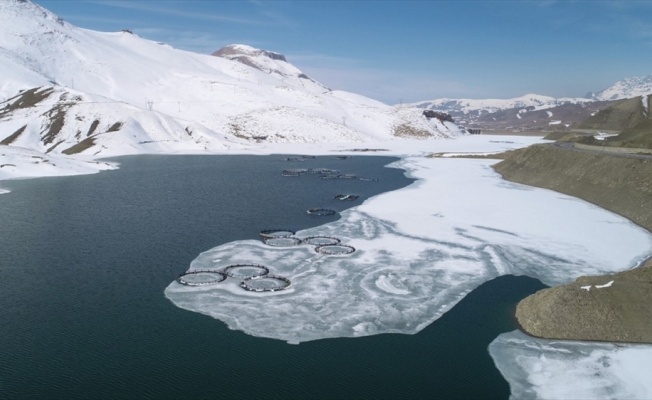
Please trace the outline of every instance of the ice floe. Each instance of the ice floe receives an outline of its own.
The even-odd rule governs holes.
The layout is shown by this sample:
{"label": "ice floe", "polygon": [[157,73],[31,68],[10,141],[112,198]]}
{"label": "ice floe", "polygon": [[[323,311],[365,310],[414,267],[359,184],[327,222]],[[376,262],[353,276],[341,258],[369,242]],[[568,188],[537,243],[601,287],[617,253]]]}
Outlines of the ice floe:
{"label": "ice floe", "polygon": [[[272,273],[287,277],[293,284],[285,290],[272,293],[251,293],[240,289],[238,281],[231,279],[217,285],[205,287],[186,287],[173,281],[166,290],[166,296],[179,307],[209,315],[251,335],[280,339],[292,343],[335,337],[352,337],[383,333],[416,333],[448,311],[468,293],[484,282],[504,274],[526,275],[537,278],[549,285],[568,283],[579,276],[608,273],[634,266],[652,251],[652,238],[648,232],[621,217],[580,200],[551,191],[506,182],[491,168],[492,160],[426,158],[421,156],[405,158],[393,164],[418,180],[406,188],[377,196],[354,208],[344,211],[338,221],[295,233],[298,237],[329,236],[340,238],[343,245],[353,246],[356,251],[345,255],[316,254],[314,246],[305,245],[278,248],[253,240],[227,243],[200,254],[190,265],[190,270],[218,268],[237,263],[255,263],[267,265]],[[447,150],[460,150],[451,145]]]}
{"label": "ice floe", "polygon": [[489,351],[497,367],[510,384],[512,399],[652,399],[652,380],[649,375],[652,370],[652,345],[597,343],[550,340],[533,338],[519,331],[502,334],[490,344]]}

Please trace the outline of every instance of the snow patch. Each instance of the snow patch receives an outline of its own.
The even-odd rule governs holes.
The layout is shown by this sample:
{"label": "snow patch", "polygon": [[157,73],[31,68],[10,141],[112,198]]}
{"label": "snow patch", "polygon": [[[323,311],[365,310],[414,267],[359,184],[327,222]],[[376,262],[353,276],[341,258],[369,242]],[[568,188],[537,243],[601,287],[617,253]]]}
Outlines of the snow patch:
{"label": "snow patch", "polygon": [[548,340],[530,337],[519,331],[502,334],[489,345],[489,352],[500,372],[510,384],[511,399],[652,399],[652,382],[648,372],[652,370],[652,345],[615,344],[592,342]]}

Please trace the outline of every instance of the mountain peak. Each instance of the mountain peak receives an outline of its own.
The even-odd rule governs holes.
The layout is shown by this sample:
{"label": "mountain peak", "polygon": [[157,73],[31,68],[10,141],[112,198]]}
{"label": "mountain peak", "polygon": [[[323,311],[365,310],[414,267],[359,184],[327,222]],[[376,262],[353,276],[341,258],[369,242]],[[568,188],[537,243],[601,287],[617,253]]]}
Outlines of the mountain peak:
{"label": "mountain peak", "polygon": [[285,56],[279,53],[265,50],[258,49],[248,45],[240,44],[233,44],[224,47],[216,52],[212,53],[212,55],[220,57],[232,59],[239,56],[243,56],[256,57],[261,56],[269,58],[275,60],[287,62],[287,60]]}
{"label": "mountain peak", "polygon": [[314,81],[293,65],[289,63],[284,55],[276,52],[258,49],[244,44],[231,44],[211,54],[214,56],[224,58],[239,62],[269,74],[276,74],[285,77],[297,77]]}
{"label": "mountain peak", "polygon": [[64,26],[67,23],[60,17],[40,6],[34,3],[30,0],[2,0],[0,3],[0,13],[6,15],[10,15],[14,17],[19,16],[24,16],[32,18],[35,16],[38,17],[55,22],[60,25]]}
{"label": "mountain peak", "polygon": [[593,98],[597,100],[615,100],[631,98],[652,93],[652,74],[646,76],[626,78],[615,83],[609,87],[603,90],[593,94]]}

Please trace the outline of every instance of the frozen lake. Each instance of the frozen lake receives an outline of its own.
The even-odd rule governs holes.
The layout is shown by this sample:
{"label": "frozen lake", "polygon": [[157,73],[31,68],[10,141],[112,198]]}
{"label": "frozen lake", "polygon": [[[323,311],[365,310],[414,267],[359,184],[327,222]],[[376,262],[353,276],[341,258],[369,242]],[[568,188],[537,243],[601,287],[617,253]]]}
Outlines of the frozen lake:
{"label": "frozen lake", "polygon": [[[382,192],[410,185],[402,170],[382,167],[396,158],[358,157],[342,160],[329,156],[314,161],[314,165],[380,179],[376,181],[298,179],[281,176],[280,171],[290,166],[283,156],[142,156],[120,158],[121,169],[94,175],[2,182],[11,192],[0,196],[2,223],[0,234],[0,317],[0,393],[9,398],[255,398],[317,398],[478,397],[488,393],[505,398],[510,391],[487,352],[487,346],[498,334],[515,329],[511,313],[518,300],[544,286],[530,278],[503,277],[481,286],[442,318],[416,335],[380,335],[312,341],[296,346],[231,330],[221,321],[175,307],[164,295],[165,288],[204,250],[245,240],[257,241],[260,229],[282,227],[305,230],[322,222],[335,222],[338,216],[314,218],[305,213],[306,207],[330,207],[341,211]],[[359,200],[351,202],[330,199],[339,192],[360,194]]]}
{"label": "frozen lake", "polygon": [[[621,359],[605,350],[570,353],[578,356],[547,363],[526,361],[545,359],[547,348],[507,334],[515,329],[512,311],[519,300],[544,286],[537,280],[515,274],[535,277],[550,285],[565,282],[578,275],[631,267],[652,249],[649,234],[620,217],[568,196],[504,182],[492,171],[488,160],[362,157],[354,153],[352,158],[328,157],[292,162],[281,156],[142,156],[121,158],[121,169],[96,175],[2,182],[12,193],[0,195],[3,228],[0,232],[2,340],[0,344],[0,392],[11,397],[117,398],[250,397],[373,398],[422,397],[509,397],[508,379],[517,393],[550,393],[551,382],[536,377],[561,375],[583,356],[591,368],[595,359],[614,359],[609,393],[638,393],[627,379],[632,365],[649,368],[634,352]],[[245,292],[232,277],[219,287],[182,288],[173,280],[186,269],[219,268],[235,262],[268,264],[271,273],[285,276],[293,283],[287,290],[271,293]],[[357,251],[338,257],[315,253],[313,245],[274,249],[259,241],[260,229],[291,228],[301,237],[320,235],[334,236]],[[428,143],[436,151],[493,151],[524,144],[502,143],[500,138],[466,138]],[[315,176],[281,176],[284,168],[322,167],[376,180],[320,179]],[[310,208],[333,208],[338,215],[317,217],[305,213]],[[331,198],[344,192],[361,196],[353,202]],[[395,149],[389,154],[415,154],[414,148]],[[418,182],[405,179],[404,170]],[[519,367],[504,370],[505,363]]]}

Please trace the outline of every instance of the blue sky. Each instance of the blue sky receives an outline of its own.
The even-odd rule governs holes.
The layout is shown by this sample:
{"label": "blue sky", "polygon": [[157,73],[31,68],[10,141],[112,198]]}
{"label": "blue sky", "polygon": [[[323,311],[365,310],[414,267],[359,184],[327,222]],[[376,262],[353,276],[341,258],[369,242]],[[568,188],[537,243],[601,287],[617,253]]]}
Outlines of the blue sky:
{"label": "blue sky", "polygon": [[171,1],[157,0],[34,0],[76,26],[102,31],[115,31],[127,28],[145,38],[168,43],[177,48],[199,52],[210,53],[228,44],[240,43],[285,54],[289,61],[313,78],[330,87],[358,93],[392,104],[440,98],[510,98],[532,93],[554,96],[582,96],[589,91],[598,91],[623,78],[652,74],[652,1],[568,1],[479,1],[471,0],[443,1],[228,1],[194,0]]}

